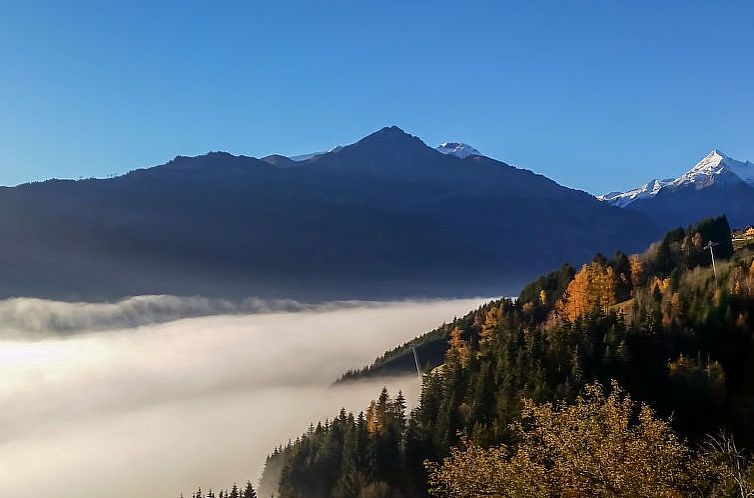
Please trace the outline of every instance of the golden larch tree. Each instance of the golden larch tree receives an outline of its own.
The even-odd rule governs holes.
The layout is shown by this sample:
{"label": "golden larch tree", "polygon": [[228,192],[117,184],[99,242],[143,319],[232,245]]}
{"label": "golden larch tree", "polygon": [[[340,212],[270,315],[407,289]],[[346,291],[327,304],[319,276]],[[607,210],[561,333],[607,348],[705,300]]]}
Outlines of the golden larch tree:
{"label": "golden larch tree", "polygon": [[376,434],[380,432],[382,428],[382,420],[381,420],[377,409],[377,405],[376,401],[372,400],[367,410],[366,415],[366,423],[367,431],[371,434]]}
{"label": "golden larch tree", "polygon": [[485,314],[484,321],[482,322],[480,334],[480,354],[487,350],[494,340],[495,334],[495,330],[503,318],[503,304],[491,307]]}
{"label": "golden larch tree", "polygon": [[633,255],[629,258],[631,279],[632,287],[635,289],[641,286],[643,282],[644,272],[644,265],[638,255]]}
{"label": "golden larch tree", "polygon": [[571,321],[599,309],[606,310],[616,304],[616,277],[613,268],[596,262],[588,265],[584,265],[569,284],[563,298],[557,303],[556,308],[557,313]]}
{"label": "golden larch tree", "polygon": [[469,351],[467,343],[462,338],[462,330],[455,326],[451,332],[448,344],[448,349],[446,355],[446,363],[455,364],[465,367],[467,365],[469,356]]}

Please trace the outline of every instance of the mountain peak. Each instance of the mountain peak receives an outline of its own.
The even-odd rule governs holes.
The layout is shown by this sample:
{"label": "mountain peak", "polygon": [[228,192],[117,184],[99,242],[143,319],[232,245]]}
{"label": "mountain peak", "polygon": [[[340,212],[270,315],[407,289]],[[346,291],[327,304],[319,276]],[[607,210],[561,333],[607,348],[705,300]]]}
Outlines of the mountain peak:
{"label": "mountain peak", "polygon": [[639,199],[654,197],[662,188],[671,183],[674,179],[653,179],[643,185],[625,192],[613,192],[596,197],[600,200],[619,207],[624,207]]}
{"label": "mountain peak", "polygon": [[682,187],[691,186],[697,189],[707,188],[713,185],[734,184],[742,182],[754,187],[754,164],[748,161],[744,162],[733,159],[717,148],[713,148],[710,152],[691,168],[682,175],[675,179],[653,180],[644,185],[625,192],[614,192],[598,197],[599,199],[614,205],[624,207],[640,199],[653,198],[662,190],[674,190]]}
{"label": "mountain peak", "polygon": [[481,156],[481,153],[471,145],[460,142],[447,142],[436,147],[436,150],[444,154],[456,156],[462,159],[471,156]]}
{"label": "mountain peak", "polygon": [[399,127],[395,125],[393,125],[388,127],[384,127],[380,130],[377,132],[390,133],[395,133],[407,135],[409,134],[407,133]]}
{"label": "mountain peak", "polygon": [[715,148],[688,171],[674,181],[671,185],[678,186],[693,184],[699,186],[704,186],[727,178],[729,182],[731,178],[735,181],[740,180],[754,186],[754,165],[749,162],[742,162],[731,158],[717,148]]}
{"label": "mountain peak", "polygon": [[404,131],[400,128],[396,126],[385,127],[363,138],[347,148],[356,147],[361,148],[365,146],[369,148],[375,147],[380,148],[401,150],[408,148],[419,146],[423,148],[428,148],[421,139]]}
{"label": "mountain peak", "polygon": [[403,130],[397,126],[393,125],[394,126],[384,127],[370,134],[363,138],[359,142],[367,140],[390,138],[396,139],[399,138],[417,138],[407,133]]}

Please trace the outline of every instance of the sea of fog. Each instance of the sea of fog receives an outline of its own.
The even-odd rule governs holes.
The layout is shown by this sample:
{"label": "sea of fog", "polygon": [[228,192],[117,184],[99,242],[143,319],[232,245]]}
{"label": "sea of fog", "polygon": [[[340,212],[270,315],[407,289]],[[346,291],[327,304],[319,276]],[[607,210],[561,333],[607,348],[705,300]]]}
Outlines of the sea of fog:
{"label": "sea of fog", "polygon": [[310,423],[336,415],[341,407],[357,411],[363,409],[385,384],[393,393],[403,389],[410,404],[415,404],[420,386],[415,375],[329,388],[343,371],[370,363],[377,355],[485,302],[481,299],[380,303],[334,303],[312,307],[286,301],[267,302],[252,300],[240,303],[146,295],[112,304],[68,303],[31,299],[0,300],[0,495],[16,497],[54,496],[61,498],[146,496],[172,498],[196,488],[225,487],[259,477],[268,451],[303,432]]}

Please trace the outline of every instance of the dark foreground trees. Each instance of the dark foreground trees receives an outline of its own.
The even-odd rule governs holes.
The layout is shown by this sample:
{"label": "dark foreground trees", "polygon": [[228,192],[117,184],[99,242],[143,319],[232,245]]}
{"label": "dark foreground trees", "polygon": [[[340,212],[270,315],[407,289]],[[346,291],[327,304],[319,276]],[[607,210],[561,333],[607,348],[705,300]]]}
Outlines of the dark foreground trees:
{"label": "dark foreground trees", "polygon": [[550,403],[537,404],[525,399],[520,421],[514,424],[515,437],[518,443],[511,447],[504,445],[486,448],[465,439],[440,463],[429,463],[431,493],[438,498],[521,497],[544,498],[567,497],[626,497],[669,498],[685,496],[732,496],[727,491],[735,486],[733,496],[754,496],[754,488],[746,477],[746,463],[729,439],[713,439],[695,452],[674,433],[668,421],[658,417],[647,405],[637,404],[614,383],[610,394],[606,396],[601,385],[596,383],[587,386],[584,395],[578,397],[574,404]]}

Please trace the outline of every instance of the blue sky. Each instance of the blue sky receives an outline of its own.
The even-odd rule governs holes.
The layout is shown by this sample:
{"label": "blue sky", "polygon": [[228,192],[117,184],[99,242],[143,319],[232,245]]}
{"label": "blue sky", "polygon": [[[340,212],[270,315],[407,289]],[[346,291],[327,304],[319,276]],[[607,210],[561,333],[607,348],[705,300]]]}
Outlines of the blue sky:
{"label": "blue sky", "polygon": [[716,146],[736,158],[754,160],[754,2],[716,2],[687,0],[614,2],[610,1],[352,1],[290,2],[1,2],[0,7],[0,185],[56,177],[103,176],[163,162],[179,154],[192,155],[216,149],[259,157],[270,153],[299,154],[347,143],[393,123],[435,145],[448,140],[467,141],[488,155],[546,175],[563,184],[596,193],[633,186],[651,178],[678,175]]}

